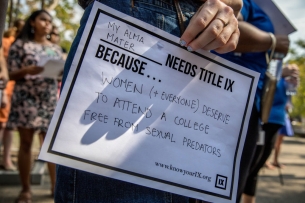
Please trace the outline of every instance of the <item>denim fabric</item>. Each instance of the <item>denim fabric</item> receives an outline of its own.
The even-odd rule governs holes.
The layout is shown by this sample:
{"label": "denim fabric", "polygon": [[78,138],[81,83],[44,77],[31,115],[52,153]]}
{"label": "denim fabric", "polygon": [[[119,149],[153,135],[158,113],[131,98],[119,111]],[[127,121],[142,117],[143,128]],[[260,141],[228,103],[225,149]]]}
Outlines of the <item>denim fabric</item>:
{"label": "denim fabric", "polygon": [[[57,166],[57,178],[55,198],[55,203],[102,203],[106,202],[135,203],[187,203],[189,198],[133,184],[92,174],[82,171],[62,166]],[[180,30],[178,25],[177,14],[171,0],[135,0],[132,8],[130,0],[99,0],[106,5],[150,24],[174,35],[180,36]],[[70,67],[90,12],[92,4],[87,7],[81,20],[80,27],[72,45],[70,52],[66,61],[63,79],[63,86],[64,84]],[[190,0],[180,1],[180,6],[186,19],[186,26],[192,16],[197,9],[199,5]]]}
{"label": "denim fabric", "polygon": [[[181,36],[177,14],[172,0],[134,0],[134,6],[131,5],[131,0],[97,0],[100,2],[108,6],[121,12],[134,17],[140,20],[152,25],[178,37]],[[64,84],[71,65],[74,56],[82,34],[83,32],[93,4],[90,4],[86,9],[80,23],[80,27],[72,45],[67,59],[66,61],[63,78],[63,84]],[[180,0],[179,4],[186,21],[185,22],[185,27],[187,26],[191,18],[199,7],[200,7],[201,3],[196,3],[191,0]]]}

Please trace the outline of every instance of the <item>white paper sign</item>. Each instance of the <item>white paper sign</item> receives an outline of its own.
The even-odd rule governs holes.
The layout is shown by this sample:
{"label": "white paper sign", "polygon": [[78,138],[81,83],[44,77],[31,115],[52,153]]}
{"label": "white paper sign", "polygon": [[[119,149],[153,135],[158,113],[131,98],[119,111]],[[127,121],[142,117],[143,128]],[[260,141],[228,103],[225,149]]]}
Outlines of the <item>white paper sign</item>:
{"label": "white paper sign", "polygon": [[259,74],[224,60],[208,52],[192,53],[188,52],[177,43],[179,39],[163,31],[103,5],[96,1],[85,29],[48,132],[39,158],[60,164],[125,181],[212,202],[235,202],[240,159]]}
{"label": "white paper sign", "polygon": [[50,59],[44,65],[44,71],[40,74],[44,77],[55,78],[57,77],[63,72],[64,66],[65,61],[64,60],[60,60]]}

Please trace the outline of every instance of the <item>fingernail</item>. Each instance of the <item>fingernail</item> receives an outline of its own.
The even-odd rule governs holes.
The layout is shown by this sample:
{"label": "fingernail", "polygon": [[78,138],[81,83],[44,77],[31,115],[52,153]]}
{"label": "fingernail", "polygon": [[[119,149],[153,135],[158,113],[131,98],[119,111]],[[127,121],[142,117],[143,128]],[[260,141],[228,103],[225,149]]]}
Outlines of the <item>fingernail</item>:
{"label": "fingernail", "polygon": [[185,46],[186,44],[187,43],[183,40],[180,40],[179,44],[182,46]]}
{"label": "fingernail", "polygon": [[190,53],[191,52],[193,51],[192,47],[188,46],[187,49]]}

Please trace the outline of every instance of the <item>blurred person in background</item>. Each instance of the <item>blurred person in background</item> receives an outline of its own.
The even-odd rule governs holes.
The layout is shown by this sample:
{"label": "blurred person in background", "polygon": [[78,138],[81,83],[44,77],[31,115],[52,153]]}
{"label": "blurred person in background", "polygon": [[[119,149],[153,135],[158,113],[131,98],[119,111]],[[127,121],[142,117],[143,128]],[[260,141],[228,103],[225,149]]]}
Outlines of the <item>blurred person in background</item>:
{"label": "blurred person in background", "polygon": [[[60,46],[60,34],[58,28],[58,27],[53,24],[52,27],[52,29],[48,37],[48,38],[52,43],[57,45]],[[61,86],[62,74],[61,72],[60,74],[57,78],[58,86],[57,95],[57,99],[59,99]],[[39,138],[41,146],[42,146],[44,138],[44,134],[42,133],[40,133],[39,136]],[[62,58],[65,59],[66,59],[67,53],[65,49],[61,47],[63,53],[62,54]]]}
{"label": "blurred person in background", "polygon": [[297,85],[299,78],[299,71],[298,67],[294,64],[288,64],[283,67],[282,77],[277,83],[277,85],[270,114],[268,122],[263,125],[262,128],[264,131],[264,145],[258,145],[256,149],[255,153],[246,184],[243,197],[243,203],[255,203],[255,196],[258,177],[258,174],[260,170],[265,164],[272,151],[278,130],[285,125],[285,107],[287,103],[287,99],[286,88],[287,87],[286,80],[287,77],[294,77],[293,83]]}
{"label": "blurred person in background", "polygon": [[[0,43],[1,60],[0,58],[1,66],[3,66],[3,62],[2,45],[2,37],[5,25],[5,21],[7,8],[8,4],[8,0],[1,0],[0,3],[0,34],[1,38]],[[4,72],[0,70],[0,79],[4,80],[5,76]],[[0,89],[4,89],[5,87],[5,83],[2,83],[2,85],[0,85]]]}
{"label": "blurred person in background", "polygon": [[[2,92],[6,85],[6,79],[8,79],[8,77],[5,60],[3,53],[2,44],[2,37],[4,29],[5,23],[6,12],[7,10],[8,0],[3,0],[1,1],[0,2],[0,34],[1,38],[0,43],[0,82],[0,89],[1,93],[0,94],[1,97],[0,104],[1,102],[0,106],[4,106],[5,105],[5,101],[2,102]],[[0,141],[2,140],[1,138]]]}
{"label": "blurred person in background", "polygon": [[[52,30],[50,34],[49,39],[51,42],[60,46],[61,39],[60,34],[60,33],[57,26],[53,25]],[[66,56],[67,50],[65,48],[61,47],[62,49],[63,54],[64,52],[64,58],[66,58]]]}
{"label": "blurred person in background", "polygon": [[[8,75],[6,63],[5,58],[3,54],[3,50],[1,46],[0,49],[0,106],[1,108],[5,108],[7,105],[7,99],[5,93],[4,95],[4,90],[6,86],[8,79]],[[8,116],[4,116],[0,110],[0,147],[3,143],[3,146],[6,145],[6,147],[2,147],[4,148],[4,152],[2,162],[3,160],[3,165],[1,165],[1,169],[5,169],[9,170],[9,167],[13,167],[13,165],[11,162],[10,156],[7,152],[7,144],[9,141],[8,139],[4,139],[3,140],[2,136],[3,122],[4,124],[7,120]],[[7,163],[9,164],[4,164]]]}
{"label": "blurred person in background", "polygon": [[52,31],[50,33],[49,40],[53,43],[59,45],[60,45],[60,34],[57,26],[53,25],[52,27]]}
{"label": "blurred person in background", "polygon": [[[294,135],[294,134],[291,123],[289,115],[287,109],[287,111],[285,115],[285,125],[281,127],[279,131],[277,137],[276,135],[276,139],[274,147],[274,156],[273,161],[271,164],[271,166],[281,168],[279,169],[283,169],[285,166],[285,165],[280,163],[279,161],[279,157],[281,146],[282,143],[285,136],[289,136],[290,137]],[[288,107],[287,107],[285,108],[290,108]]]}
{"label": "blurred person in background", "polygon": [[13,27],[8,28],[8,30],[4,32],[3,39],[2,39],[4,55],[7,60],[9,49],[11,45],[15,40],[17,36],[18,36],[24,25],[24,20],[20,19],[14,20]]}
{"label": "blurred person in background", "polygon": [[[53,25],[52,30],[50,34],[49,39],[52,43],[57,44],[59,46],[60,46],[61,40],[60,34],[59,30],[57,26]],[[67,50],[63,47],[61,45],[61,47],[63,54],[63,59],[65,60],[67,56]],[[62,75],[64,73],[61,73],[58,78],[59,81],[61,81]]]}
{"label": "blurred person in background", "polygon": [[[269,169],[274,169],[274,167],[283,168],[284,166],[283,164],[279,163],[278,158],[282,142],[285,136],[293,136],[294,134],[289,116],[289,112],[292,110],[291,97],[292,96],[289,91],[291,91],[291,84],[292,86],[292,91],[296,91],[296,89],[299,83],[299,67],[295,64],[289,64],[284,66],[282,75],[283,77],[281,81],[282,83],[282,105],[281,110],[279,115],[279,113],[275,116],[273,116],[273,120],[280,121],[281,125],[278,132],[273,135],[272,141],[269,145],[268,152],[264,160],[266,161],[265,166]],[[274,158],[272,163],[270,163],[267,160],[271,153],[273,146],[274,148]]]}
{"label": "blurred person in background", "polygon": [[15,41],[16,37],[16,28],[14,27],[12,27],[10,28],[4,32],[3,36],[2,41],[3,54],[6,59],[7,59],[8,54],[9,50],[10,47],[13,42]]}
{"label": "blurred person in background", "polygon": [[[5,85],[4,89],[1,89],[1,93],[2,103],[6,105],[1,105],[0,110],[0,143],[2,140],[3,146],[3,155],[2,162],[0,166],[1,169],[9,171],[14,171],[17,169],[16,168],[12,162],[11,157],[11,152],[10,154],[12,142],[12,134],[10,130],[6,129],[6,123],[8,119],[10,109],[11,105],[11,97],[14,86],[14,82],[10,81],[8,81],[8,76],[5,80]],[[15,39],[15,35],[16,31],[14,28],[11,28],[5,32],[4,35],[2,47],[0,51],[1,53],[1,71],[6,71],[7,73],[7,66],[6,62],[8,53],[8,48]]]}
{"label": "blurred person in background", "polygon": [[[46,10],[39,10],[32,13],[26,21],[24,26],[16,40],[12,45],[9,52],[8,61],[9,75],[11,79],[16,81],[14,92],[12,98],[12,106],[7,126],[12,129],[17,128],[20,136],[20,145],[18,157],[18,162],[20,178],[22,185],[22,189],[16,201],[20,203],[31,202],[32,197],[30,185],[31,155],[31,148],[33,141],[34,133],[37,131],[45,136],[52,116],[55,109],[56,103],[57,83],[56,79],[43,77],[39,75],[43,70],[43,66],[46,58],[55,59],[62,59],[62,52],[60,47],[50,42],[47,37],[52,28],[52,17]],[[51,180],[51,193],[54,194],[55,176],[55,164],[48,163],[49,172]]]}
{"label": "blurred person in background", "polygon": [[[57,26],[53,25],[52,30],[50,34],[50,38],[49,38],[51,42],[60,46],[61,39],[59,31]],[[66,59],[67,55],[67,50],[65,48],[61,47],[62,49],[63,55],[63,59]],[[58,78],[58,81],[61,81],[62,75],[62,73],[61,73]],[[59,83],[59,91],[61,86]]]}
{"label": "blurred person in background", "polygon": [[26,22],[22,19],[18,19],[14,21],[13,26],[15,29],[16,27],[16,37],[20,34],[21,30],[22,30],[25,23]]}
{"label": "blurred person in background", "polygon": [[[13,137],[12,133],[10,129],[6,128],[6,122],[7,122],[11,106],[11,99],[13,92],[15,81],[11,80],[7,82],[6,87],[3,91],[3,96],[5,100],[6,98],[6,104],[5,106],[0,108],[0,139],[2,136],[3,144],[3,156],[1,168],[5,170],[11,171],[15,171],[16,169],[15,165],[12,163],[11,156],[11,152],[10,154],[13,138]],[[24,25],[24,20],[20,19],[18,19],[14,22],[14,26],[5,31],[2,40],[3,54],[5,62],[6,63],[9,51],[9,49],[11,45],[15,40],[17,36],[20,32]]]}
{"label": "blurred person in background", "polygon": [[0,101],[1,107],[4,107],[6,104],[7,103],[6,98],[3,93],[3,91],[5,88],[9,77],[8,75],[7,66],[3,52],[3,50],[1,46],[0,48]]}

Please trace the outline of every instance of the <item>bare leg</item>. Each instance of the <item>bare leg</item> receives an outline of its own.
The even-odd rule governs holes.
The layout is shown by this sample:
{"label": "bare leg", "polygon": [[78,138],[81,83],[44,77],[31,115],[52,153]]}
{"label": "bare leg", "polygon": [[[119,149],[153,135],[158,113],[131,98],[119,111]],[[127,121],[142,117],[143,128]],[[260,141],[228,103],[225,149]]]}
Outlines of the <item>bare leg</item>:
{"label": "bare leg", "polygon": [[242,197],[242,203],[255,203],[255,196],[250,196],[246,194],[243,194]]}
{"label": "bare leg", "polygon": [[34,131],[33,129],[19,128],[20,140],[20,147],[18,157],[18,161],[20,180],[21,180],[22,188],[21,194],[31,195],[30,184],[30,180],[31,160],[31,148],[33,141]]}
{"label": "bare leg", "polygon": [[11,130],[5,129],[4,128],[3,137],[3,145],[4,149],[3,156],[3,163],[4,167],[8,170],[16,170],[16,168],[13,164],[11,158],[11,149],[13,136],[11,132]]}
{"label": "bare leg", "polygon": [[273,165],[279,167],[284,167],[282,166],[281,166],[278,160],[278,159],[280,152],[281,145],[284,138],[284,135],[278,135],[275,145],[275,151]]}
{"label": "bare leg", "polygon": [[268,169],[273,170],[275,168],[274,165],[267,160],[265,163],[265,165]]}
{"label": "bare leg", "polygon": [[42,148],[43,140],[44,142],[45,133],[41,133],[41,132],[37,135],[39,136],[40,148]]}
{"label": "bare leg", "polygon": [[[53,163],[48,162],[47,164],[48,164],[49,173],[51,182],[51,193],[53,197],[55,189],[56,177],[56,165]],[[39,133],[39,137],[42,138],[44,138],[39,140],[42,142],[40,143],[42,147],[42,144],[44,143],[42,143],[44,139],[46,134],[47,133]]]}

